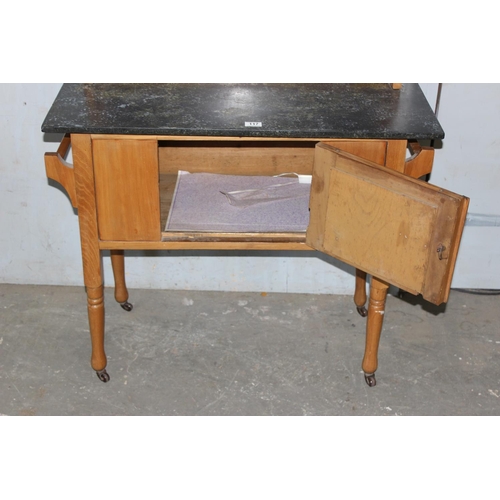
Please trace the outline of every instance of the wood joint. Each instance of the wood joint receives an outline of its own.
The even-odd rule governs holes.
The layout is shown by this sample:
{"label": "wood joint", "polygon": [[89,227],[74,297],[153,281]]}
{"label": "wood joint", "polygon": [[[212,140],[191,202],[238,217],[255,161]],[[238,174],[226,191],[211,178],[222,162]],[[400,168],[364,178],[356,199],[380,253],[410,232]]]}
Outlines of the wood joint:
{"label": "wood joint", "polygon": [[434,148],[430,147],[423,147],[416,141],[408,141],[408,145],[411,155],[406,161],[404,173],[414,178],[418,178],[431,173],[433,164],[434,154]]}
{"label": "wood joint", "polygon": [[63,139],[56,153],[45,153],[44,157],[47,177],[59,183],[67,192],[73,207],[77,209],[77,201],[73,166],[68,162],[64,160],[71,142],[68,134]]}

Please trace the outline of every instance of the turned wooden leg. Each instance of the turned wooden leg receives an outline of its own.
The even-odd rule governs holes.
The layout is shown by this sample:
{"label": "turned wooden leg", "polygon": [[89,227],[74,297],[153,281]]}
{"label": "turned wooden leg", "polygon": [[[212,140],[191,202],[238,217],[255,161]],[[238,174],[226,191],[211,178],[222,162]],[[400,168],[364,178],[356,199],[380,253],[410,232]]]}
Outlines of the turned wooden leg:
{"label": "turned wooden leg", "polygon": [[92,368],[96,371],[99,378],[105,383],[110,379],[105,369],[107,362],[104,346],[104,303],[103,286],[95,288],[87,288],[88,314],[92,348],[91,361]]}
{"label": "turned wooden leg", "polygon": [[115,298],[124,310],[131,311],[133,307],[128,301],[129,294],[126,285],[125,279],[124,256],[124,250],[111,250],[110,253],[115,285]]}
{"label": "turned wooden leg", "polygon": [[385,310],[385,305],[389,284],[372,276],[371,282],[366,333],[366,339],[365,352],[362,366],[367,384],[371,387],[376,385],[375,372],[378,365],[378,350],[383,321]]}
{"label": "turned wooden leg", "polygon": [[91,358],[91,365],[101,381],[106,382],[110,379],[105,369],[107,362],[104,346],[104,304],[102,266],[97,221],[97,212],[95,200],[95,185],[93,173],[93,161],[91,139],[89,134],[77,134],[71,136],[73,153],[75,184],[77,197],[84,279],[87,295],[87,302],[90,334],[92,347]]}
{"label": "turned wooden leg", "polygon": [[367,297],[366,292],[366,273],[356,268],[355,292],[354,297],[354,301],[357,308],[358,313],[363,317],[367,317],[367,310],[365,306],[366,301]]}

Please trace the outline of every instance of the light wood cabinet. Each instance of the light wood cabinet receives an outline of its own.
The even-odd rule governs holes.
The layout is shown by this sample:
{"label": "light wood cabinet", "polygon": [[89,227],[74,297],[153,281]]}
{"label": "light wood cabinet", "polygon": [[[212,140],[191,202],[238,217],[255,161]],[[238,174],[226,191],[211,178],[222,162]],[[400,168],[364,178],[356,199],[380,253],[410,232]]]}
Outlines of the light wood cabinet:
{"label": "light wood cabinet", "polygon": [[[434,149],[420,146],[417,139],[441,138],[445,135],[416,84],[402,84],[397,91],[385,84],[148,84],[65,84],[43,124],[42,131],[67,133],[57,153],[46,153],[45,160],[47,176],[64,186],[78,211],[83,265],[92,347],[91,365],[103,382],[109,381],[104,343],[104,304],[101,250],[110,250],[115,282],[115,299],[128,311],[132,310],[125,282],[124,251],[157,249],[212,250],[318,250],[352,266],[356,285],[354,300],[359,313],[367,318],[365,355],[362,364],[367,383],[373,387],[387,291],[391,284],[436,304],[447,301],[469,199],[416,179],[431,173]],[[312,175],[309,225],[306,232],[252,232],[240,233],[164,231],[179,170],[237,175],[276,175],[289,172]],[[74,166],[63,161],[71,143]],[[367,273],[372,276],[368,303],[366,289]],[[257,127],[249,130],[246,120]],[[253,122],[257,114],[264,122]]]}
{"label": "light wood cabinet", "polygon": [[[417,157],[405,158],[406,142],[386,140],[284,139],[173,138],[168,137],[79,135],[71,137],[76,149],[74,170],[77,177],[93,179],[95,190],[91,191],[76,183],[77,206],[83,208],[82,216],[96,221],[99,240],[92,242],[101,249],[110,249],[117,287],[116,296],[125,309],[130,309],[124,276],[123,249],[222,249],[319,250],[357,269],[356,305],[364,308],[366,273],[373,275],[372,296],[381,295],[372,307],[372,312],[378,308],[378,315],[368,313],[367,344],[364,365],[368,383],[373,386],[377,352],[387,289],[390,284],[437,304],[447,300],[469,199],[412,178],[403,172],[410,166],[414,170]],[[275,175],[291,171],[312,176],[310,203],[310,222],[306,233],[222,233],[164,232],[178,170],[243,175]],[[72,190],[71,169],[61,160],[58,165],[53,154],[46,154],[47,174]],[[99,335],[99,340],[93,340],[95,367],[103,380],[105,364],[104,341]],[[90,145],[91,155],[82,155],[78,149],[80,144]],[[91,323],[100,325],[101,319],[93,311],[99,308],[90,310]],[[103,326],[95,326],[94,330],[103,333]],[[82,226],[82,239],[88,231]]]}

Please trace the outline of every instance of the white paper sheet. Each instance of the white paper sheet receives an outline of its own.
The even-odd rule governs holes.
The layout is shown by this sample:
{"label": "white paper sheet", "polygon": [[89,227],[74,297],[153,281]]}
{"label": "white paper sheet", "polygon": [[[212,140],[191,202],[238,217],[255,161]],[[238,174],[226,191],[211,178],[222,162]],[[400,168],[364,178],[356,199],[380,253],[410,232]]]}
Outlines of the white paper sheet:
{"label": "white paper sheet", "polygon": [[301,180],[297,177],[242,176],[201,173],[191,173],[180,170],[165,231],[218,232],[305,232],[309,221],[309,205],[310,185],[301,175]]}

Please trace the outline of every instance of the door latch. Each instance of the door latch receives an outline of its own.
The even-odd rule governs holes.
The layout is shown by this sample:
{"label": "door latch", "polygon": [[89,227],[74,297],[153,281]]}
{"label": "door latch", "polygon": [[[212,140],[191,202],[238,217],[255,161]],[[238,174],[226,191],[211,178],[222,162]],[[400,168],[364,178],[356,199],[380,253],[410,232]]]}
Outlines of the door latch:
{"label": "door latch", "polygon": [[437,251],[439,260],[447,259],[448,258],[448,254],[446,253],[445,255],[446,248],[447,247],[442,244],[439,244]]}

